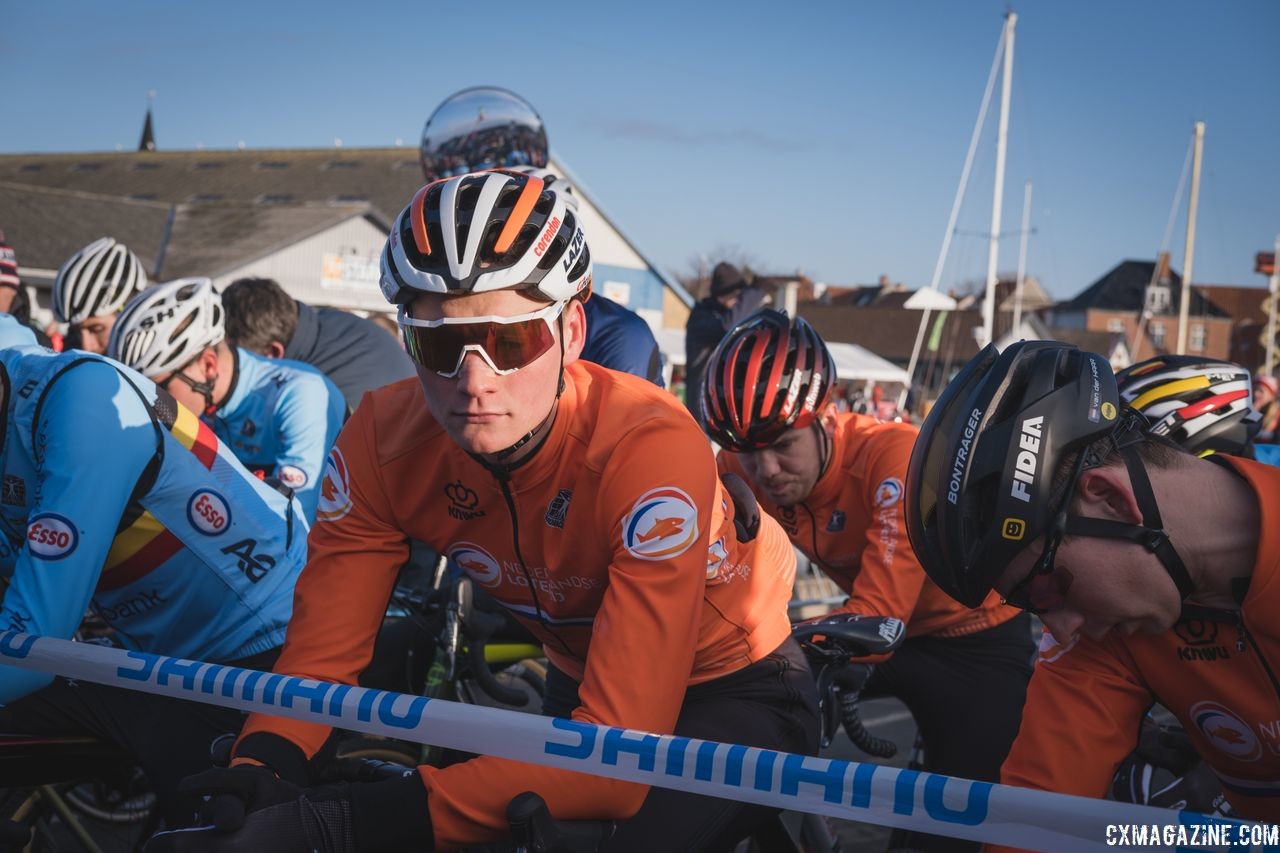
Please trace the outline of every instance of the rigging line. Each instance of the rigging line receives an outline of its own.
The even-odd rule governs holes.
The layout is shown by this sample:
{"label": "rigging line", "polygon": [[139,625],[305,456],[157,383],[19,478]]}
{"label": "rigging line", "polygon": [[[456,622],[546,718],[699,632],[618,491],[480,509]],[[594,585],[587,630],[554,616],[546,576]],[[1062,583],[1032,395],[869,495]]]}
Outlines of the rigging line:
{"label": "rigging line", "polygon": [[974,127],[965,160],[959,185],[953,203],[944,237],[930,285],[932,289],[937,290],[964,195],[994,88],[994,84],[999,72],[1005,47],[1005,30],[1002,28],[995,55],[981,103],[978,117]]}
{"label": "rigging line", "polygon": [[1138,352],[1138,347],[1143,337],[1149,316],[1148,308],[1150,291],[1157,283],[1160,268],[1159,255],[1168,252],[1177,215],[1189,176],[1193,155],[1195,138],[1194,133],[1189,141],[1178,185],[1171,206],[1156,263],[1153,267],[1151,278],[1144,289],[1142,303],[1139,307],[1139,316],[1133,339],[1130,344],[1131,356],[1136,360]]}

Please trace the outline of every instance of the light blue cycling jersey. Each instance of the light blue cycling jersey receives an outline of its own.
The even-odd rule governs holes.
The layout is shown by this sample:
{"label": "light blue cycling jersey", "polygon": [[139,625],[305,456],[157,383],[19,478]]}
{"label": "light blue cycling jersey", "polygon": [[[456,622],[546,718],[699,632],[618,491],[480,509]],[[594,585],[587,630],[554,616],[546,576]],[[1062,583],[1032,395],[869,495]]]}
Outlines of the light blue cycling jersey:
{"label": "light blue cycling jersey", "polygon": [[337,387],[321,372],[307,364],[284,359],[269,359],[236,347],[237,372],[227,399],[206,422],[247,468],[261,471],[293,489],[309,522],[314,521],[325,461],[346,417],[346,401]]}
{"label": "light blue cycling jersey", "polygon": [[[0,573],[9,581],[0,604],[0,627],[67,639],[73,636],[88,607],[108,623],[126,648],[201,660],[232,661],[280,646],[291,614],[294,582],[305,562],[308,527],[297,502],[253,477],[199,419],[138,373],[98,356],[76,351],[58,354],[38,346],[0,349],[0,409],[4,418],[0,458]],[[0,666],[0,705],[49,684],[49,675]]]}

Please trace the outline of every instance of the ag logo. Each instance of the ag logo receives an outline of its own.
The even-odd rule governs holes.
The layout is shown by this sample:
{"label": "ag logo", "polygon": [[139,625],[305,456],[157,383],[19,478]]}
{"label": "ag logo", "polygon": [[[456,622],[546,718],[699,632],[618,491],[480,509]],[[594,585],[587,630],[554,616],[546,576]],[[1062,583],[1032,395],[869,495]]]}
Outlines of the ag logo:
{"label": "ag logo", "polygon": [[1002,525],[1001,534],[1004,539],[1012,541],[1020,541],[1024,538],[1026,530],[1026,525],[1024,520],[1019,518],[1010,517],[1005,519]]}
{"label": "ag logo", "polygon": [[448,514],[452,517],[459,520],[469,520],[484,516],[486,512],[477,509],[479,499],[477,494],[459,480],[444,487],[444,493],[451,503],[448,509]]}
{"label": "ag logo", "polygon": [[661,560],[677,556],[687,550],[699,536],[697,509],[688,495],[676,487],[661,487],[647,492],[638,499],[622,523],[623,545],[631,555],[644,560]]}
{"label": "ag logo", "polygon": [[451,547],[447,552],[447,556],[459,566],[478,583],[487,588],[493,588],[499,585],[502,578],[500,565],[496,559],[481,547],[469,542],[461,542]]}
{"label": "ag logo", "polygon": [[886,478],[876,488],[874,498],[875,506],[882,509],[891,507],[898,503],[903,493],[903,485],[900,479],[894,478]]}
{"label": "ag logo", "polygon": [[308,476],[305,471],[295,466],[289,465],[282,465],[277,470],[277,477],[281,483],[295,490],[303,489],[307,484],[308,480]]}
{"label": "ag logo", "polygon": [[207,489],[202,489],[195,492],[188,501],[187,514],[189,522],[194,529],[207,536],[217,536],[226,531],[230,525],[231,512],[225,499],[217,492]]}
{"label": "ag logo", "polygon": [[222,553],[237,557],[237,566],[251,583],[258,583],[276,563],[275,558],[265,553],[254,553],[258,543],[253,539],[245,539],[221,549]]}
{"label": "ag logo", "polygon": [[24,479],[16,475],[4,474],[3,479],[2,491],[0,491],[0,503],[7,505],[20,507],[26,505],[25,483]]}
{"label": "ag logo", "polygon": [[826,527],[826,532],[836,533],[841,532],[845,529],[847,521],[847,516],[845,512],[838,509],[834,509]]}
{"label": "ag logo", "polygon": [[1117,411],[1115,405],[1109,402],[1103,402],[1100,408],[1102,416],[1107,420],[1114,420],[1117,414]]}
{"label": "ag logo", "polygon": [[74,551],[78,544],[78,533],[73,523],[65,517],[57,513],[45,512],[32,517],[29,522],[27,533],[27,546],[31,553],[44,560],[58,560],[66,557]]}
{"label": "ag logo", "polygon": [[342,518],[351,511],[352,505],[350,495],[349,472],[341,451],[335,447],[328,456],[324,469],[316,516],[318,521],[333,522]]}
{"label": "ag logo", "polygon": [[1217,750],[1238,760],[1249,762],[1255,761],[1262,755],[1262,746],[1248,725],[1235,713],[1220,703],[1205,701],[1192,706],[1190,716],[1196,726]]}
{"label": "ag logo", "polygon": [[544,521],[548,526],[563,529],[567,512],[572,496],[572,491],[568,489],[559,489],[555,498],[552,499],[544,516]]}

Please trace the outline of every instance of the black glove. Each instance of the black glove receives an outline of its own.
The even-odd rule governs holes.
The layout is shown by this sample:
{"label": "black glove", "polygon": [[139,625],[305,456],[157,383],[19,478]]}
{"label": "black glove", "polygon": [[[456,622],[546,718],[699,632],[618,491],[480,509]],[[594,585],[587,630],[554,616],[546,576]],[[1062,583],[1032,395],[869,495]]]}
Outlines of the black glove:
{"label": "black glove", "polygon": [[247,816],[242,813],[240,827],[228,832],[214,825],[156,834],[147,844],[145,853],[255,853],[266,849],[276,853],[354,853],[358,851],[428,851],[433,849],[433,836],[425,786],[415,772],[412,776],[368,783],[340,783],[302,790],[276,779],[277,785],[289,786],[295,791],[287,801],[265,802],[285,790],[244,774],[228,782],[226,776],[214,777],[213,772],[228,774],[240,768],[229,771],[209,771],[187,781],[209,778],[202,790],[251,802]]}
{"label": "black glove", "polygon": [[277,777],[274,772],[262,765],[241,765],[229,768],[214,768],[184,779],[178,785],[179,795],[200,796],[203,800],[199,808],[200,821],[219,833],[232,833],[244,825],[247,814],[271,806],[296,800],[302,791],[300,787]]}

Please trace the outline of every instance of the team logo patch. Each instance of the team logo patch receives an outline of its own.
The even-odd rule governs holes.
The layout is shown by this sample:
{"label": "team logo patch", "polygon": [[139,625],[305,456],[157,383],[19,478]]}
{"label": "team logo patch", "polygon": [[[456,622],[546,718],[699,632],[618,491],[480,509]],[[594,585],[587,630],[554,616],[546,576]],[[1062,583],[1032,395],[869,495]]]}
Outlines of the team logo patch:
{"label": "team logo patch", "polygon": [[309,478],[305,471],[295,466],[289,465],[282,465],[277,470],[277,477],[281,483],[295,490],[304,488],[307,484]]}
{"label": "team logo patch", "polygon": [[231,513],[228,503],[222,496],[213,490],[202,489],[195,492],[188,501],[187,514],[189,522],[194,529],[207,536],[217,536],[226,531],[230,525]]}
{"label": "team logo patch", "polygon": [[876,488],[874,502],[877,507],[883,509],[890,508],[898,503],[903,493],[903,483],[897,478],[890,478],[883,480]]}
{"label": "team logo patch", "polygon": [[567,512],[572,496],[572,491],[568,489],[559,489],[555,498],[552,499],[544,516],[544,521],[548,526],[563,529]]}
{"label": "team logo patch", "polygon": [[352,508],[348,469],[341,451],[335,447],[326,460],[320,492],[316,516],[318,521],[333,522],[339,520],[349,513]]}
{"label": "team logo patch", "polygon": [[639,498],[623,521],[623,544],[628,552],[639,559],[660,560],[677,556],[687,550],[695,541],[699,535],[697,509],[692,500],[684,491],[674,487],[661,487],[647,492]]}
{"label": "team logo patch", "polygon": [[65,517],[57,513],[47,512],[38,514],[30,519],[27,532],[27,546],[31,553],[44,560],[58,560],[69,556],[77,548],[79,535],[73,523]]}
{"label": "team logo patch", "polygon": [[494,588],[502,581],[501,568],[497,560],[481,547],[469,542],[461,542],[451,547],[446,555],[478,583],[487,588]]}
{"label": "team logo patch", "polygon": [[1219,751],[1238,760],[1250,762],[1255,761],[1262,756],[1262,745],[1247,724],[1235,713],[1220,703],[1207,701],[1195,704],[1190,710],[1191,718],[1199,730],[1212,744]]}
{"label": "team logo patch", "polygon": [[708,554],[708,562],[706,576],[706,580],[714,580],[718,575],[721,567],[727,559],[728,555],[724,537],[722,537],[710,546]]}
{"label": "team logo patch", "polygon": [[832,513],[826,527],[826,532],[836,533],[841,532],[845,529],[847,521],[847,517],[845,512],[836,508]]}

